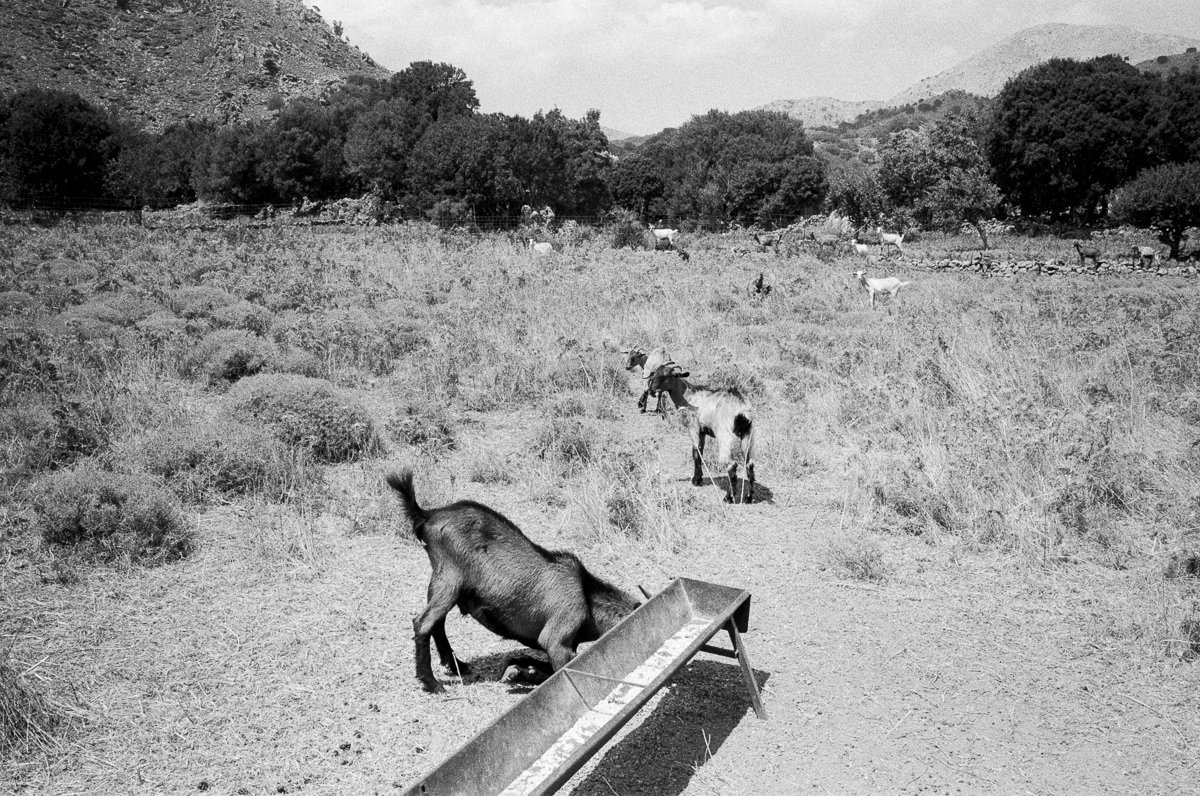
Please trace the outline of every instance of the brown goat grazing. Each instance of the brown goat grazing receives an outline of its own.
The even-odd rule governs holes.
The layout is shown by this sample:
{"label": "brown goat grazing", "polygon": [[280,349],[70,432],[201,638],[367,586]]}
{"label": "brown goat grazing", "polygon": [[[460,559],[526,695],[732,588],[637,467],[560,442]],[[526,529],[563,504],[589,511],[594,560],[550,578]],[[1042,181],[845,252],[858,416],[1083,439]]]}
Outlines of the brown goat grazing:
{"label": "brown goat grazing", "polygon": [[455,657],[445,632],[445,617],[456,606],[496,635],[545,651],[555,672],[575,656],[578,644],[598,639],[639,606],[637,599],[591,574],[572,552],[549,551],[533,543],[507,518],[484,505],[464,500],[440,508],[424,509],[417,504],[411,470],[387,475],[387,482],[398,493],[414,534],[426,549],[432,569],[425,609],[413,620],[416,674],[426,691],[438,694],[445,689],[432,672],[429,643],[432,636],[443,667],[465,673],[468,667]]}
{"label": "brown goat grazing", "polygon": [[1090,246],[1084,246],[1076,240],[1073,244],[1078,253],[1081,267],[1084,263],[1086,258],[1090,258],[1098,267],[1099,263],[1099,257],[1101,253],[1098,247]]}

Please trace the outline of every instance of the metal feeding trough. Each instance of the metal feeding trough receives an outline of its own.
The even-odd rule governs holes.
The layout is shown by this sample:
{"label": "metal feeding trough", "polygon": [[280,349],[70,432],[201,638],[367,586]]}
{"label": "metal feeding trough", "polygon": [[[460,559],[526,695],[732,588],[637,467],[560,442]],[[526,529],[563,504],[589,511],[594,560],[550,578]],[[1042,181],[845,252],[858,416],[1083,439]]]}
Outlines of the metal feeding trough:
{"label": "metal feeding trough", "polygon": [[[554,793],[617,732],[673,675],[700,651],[738,658],[755,712],[762,720],[767,717],[740,633],[747,631],[751,594],[747,591],[681,577],[645,603],[584,652],[580,654],[406,791],[413,796],[446,796],[450,794],[493,794],[511,796]],[[727,630],[733,650],[710,646],[707,642],[720,630]]]}

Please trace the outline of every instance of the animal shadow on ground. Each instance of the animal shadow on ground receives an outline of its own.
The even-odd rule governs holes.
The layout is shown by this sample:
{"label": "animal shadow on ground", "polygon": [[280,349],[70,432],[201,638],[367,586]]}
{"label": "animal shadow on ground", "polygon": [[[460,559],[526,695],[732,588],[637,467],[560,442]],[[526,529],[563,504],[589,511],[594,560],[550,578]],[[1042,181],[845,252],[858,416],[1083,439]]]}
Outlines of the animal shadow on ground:
{"label": "animal shadow on ground", "polygon": [[[680,670],[665,689],[663,697],[642,723],[606,752],[597,765],[569,792],[574,796],[610,796],[614,793],[642,793],[660,796],[677,796],[686,789],[690,780],[717,751],[736,726],[743,720],[757,721],[740,666],[711,660],[693,660],[688,666]],[[769,678],[769,673],[754,670],[760,690]]]}
{"label": "animal shadow on ground", "polygon": [[[772,490],[760,481],[755,484],[752,504],[765,503],[774,503]],[[729,481],[728,476],[711,477],[706,475],[699,486],[718,486],[723,496],[727,494]],[[742,493],[742,487],[743,479],[739,470],[738,487],[734,492],[737,504],[743,502]],[[690,484],[690,478],[686,477],[676,480]]]}

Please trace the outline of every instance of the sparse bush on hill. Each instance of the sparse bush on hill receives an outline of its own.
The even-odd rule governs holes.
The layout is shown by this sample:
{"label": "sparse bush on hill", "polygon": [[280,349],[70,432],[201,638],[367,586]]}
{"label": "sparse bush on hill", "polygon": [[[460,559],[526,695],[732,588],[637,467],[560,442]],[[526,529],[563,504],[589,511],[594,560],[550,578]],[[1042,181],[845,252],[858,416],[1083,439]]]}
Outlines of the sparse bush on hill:
{"label": "sparse bush on hill", "polygon": [[76,468],[48,476],[34,485],[32,493],[36,529],[46,543],[71,547],[85,557],[107,562],[128,562],[154,565],[185,557],[191,551],[193,531],[177,500],[158,485],[150,475],[124,474],[102,470],[88,462]]}
{"label": "sparse bush on hill", "polygon": [[357,401],[325,380],[295,375],[268,374],[243,378],[230,390],[229,399],[235,415],[242,419],[253,419],[269,425],[283,441],[309,451],[319,460],[327,462],[353,461],[379,452],[381,444],[371,416]]}

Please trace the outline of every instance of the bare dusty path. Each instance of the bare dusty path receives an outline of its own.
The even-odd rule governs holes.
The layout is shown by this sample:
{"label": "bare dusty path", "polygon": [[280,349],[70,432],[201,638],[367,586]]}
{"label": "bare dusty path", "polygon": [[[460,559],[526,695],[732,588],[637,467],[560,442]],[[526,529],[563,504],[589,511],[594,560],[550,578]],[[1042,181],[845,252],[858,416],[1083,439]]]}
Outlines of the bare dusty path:
{"label": "bare dusty path", "polygon": [[[884,582],[866,584],[829,565],[829,547],[856,529],[841,527],[844,487],[835,466],[814,466],[798,479],[780,479],[766,455],[758,469],[766,503],[725,507],[717,487],[690,487],[686,436],[649,416],[632,416],[621,426],[629,441],[650,450],[665,493],[687,501],[682,523],[687,542],[677,553],[627,540],[591,543],[580,550],[590,568],[628,587],[660,588],[679,575],[745,588],[753,593],[747,644],[771,718],[755,718],[734,663],[702,654],[563,790],[578,794],[1005,793],[1196,793],[1200,742],[1200,667],[1166,658],[1155,645],[1156,574],[1069,563],[1029,564],[1011,555],[962,551],[953,539],[877,535]],[[261,550],[266,511],[215,509],[202,517],[203,546],[193,559],[156,570],[97,573],[77,588],[38,592],[46,602],[13,613],[36,618],[16,636],[29,646],[16,650],[46,682],[71,682],[85,701],[85,718],[65,755],[0,791],[51,793],[393,793],[409,784],[523,696],[497,681],[503,657],[515,649],[463,617],[452,615],[447,629],[457,651],[479,671],[441,697],[422,693],[413,675],[411,619],[422,607],[429,567],[423,550],[405,537],[381,474],[408,461],[398,458],[345,467],[339,477],[361,514],[313,519],[310,536],[291,539],[291,565]],[[449,484],[449,473],[461,469],[454,456],[418,475],[418,491],[432,504],[452,493],[494,505],[543,545],[579,548],[564,500],[530,492],[527,481]],[[539,419],[528,413],[472,419],[463,450],[485,444],[521,463],[526,429]]]}

